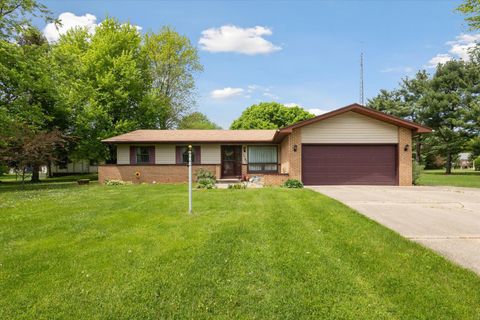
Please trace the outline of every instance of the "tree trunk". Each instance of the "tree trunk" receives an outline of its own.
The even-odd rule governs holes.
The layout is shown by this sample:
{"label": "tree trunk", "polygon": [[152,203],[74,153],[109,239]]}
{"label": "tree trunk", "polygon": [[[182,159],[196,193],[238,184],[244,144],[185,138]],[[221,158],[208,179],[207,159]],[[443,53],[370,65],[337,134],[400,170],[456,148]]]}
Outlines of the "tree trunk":
{"label": "tree trunk", "polygon": [[452,156],[450,152],[447,154],[446,165],[446,174],[451,174],[452,164]]}
{"label": "tree trunk", "polygon": [[54,177],[53,176],[52,169],[52,165],[51,161],[48,161],[47,166],[47,176],[50,178]]}
{"label": "tree trunk", "polygon": [[40,182],[39,174],[40,166],[38,165],[34,165],[32,168],[32,173],[31,182],[35,183]]}

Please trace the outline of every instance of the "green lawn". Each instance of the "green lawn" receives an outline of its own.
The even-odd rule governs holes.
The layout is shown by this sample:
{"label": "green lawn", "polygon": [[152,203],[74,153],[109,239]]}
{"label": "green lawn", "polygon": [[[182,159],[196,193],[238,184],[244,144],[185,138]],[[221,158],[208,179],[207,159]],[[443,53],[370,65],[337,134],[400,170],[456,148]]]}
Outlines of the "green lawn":
{"label": "green lawn", "polygon": [[458,170],[453,170],[452,174],[448,175],[445,174],[445,170],[425,170],[420,177],[418,184],[421,185],[433,185],[465,187],[480,187],[480,171],[467,170],[463,170],[457,169]]}
{"label": "green lawn", "polygon": [[278,188],[194,191],[194,215],[187,215],[186,185],[80,186],[70,184],[63,187],[18,191],[12,188],[0,189],[0,319],[96,319],[219,318],[296,319],[300,318],[391,319],[477,319],[480,312],[480,277],[405,239],[333,200],[309,190],[291,190]]}
{"label": "green lawn", "polygon": [[0,192],[9,190],[13,191],[18,190],[35,190],[46,189],[63,188],[68,187],[73,185],[77,185],[77,180],[82,179],[89,179],[91,184],[96,184],[98,179],[98,174],[83,174],[63,176],[58,177],[48,178],[43,174],[40,175],[40,183],[30,183],[31,176],[27,175],[24,182],[22,182],[21,177],[12,174],[6,175],[0,176]]}

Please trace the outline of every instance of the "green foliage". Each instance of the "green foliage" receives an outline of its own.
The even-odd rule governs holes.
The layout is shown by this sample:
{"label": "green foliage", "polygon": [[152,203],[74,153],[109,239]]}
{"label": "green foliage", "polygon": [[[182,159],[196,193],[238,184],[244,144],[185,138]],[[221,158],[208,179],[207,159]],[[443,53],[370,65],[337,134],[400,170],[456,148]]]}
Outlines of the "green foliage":
{"label": "green foliage", "polygon": [[0,0],[0,41],[5,40],[9,40],[22,32],[27,28],[31,27],[31,17],[37,17],[42,18],[47,22],[54,21],[51,17],[51,12],[42,4],[38,1],[32,0]]}
{"label": "green foliage", "polygon": [[275,129],[285,127],[300,121],[312,118],[314,115],[297,106],[291,107],[287,107],[279,103],[273,102],[265,102],[251,106],[244,111],[241,116],[232,122],[230,129]]}
{"label": "green foliage", "polygon": [[119,186],[128,185],[132,185],[132,183],[131,181],[113,180],[105,180],[104,184],[107,186]]}
{"label": "green foliage", "polygon": [[466,16],[465,20],[466,20],[471,30],[476,30],[480,29],[480,0],[465,0],[462,4],[458,6],[456,10]]}
{"label": "green foliage", "polygon": [[480,156],[478,156],[474,161],[473,163],[475,168],[475,171],[480,171]]}
{"label": "green foliage", "polygon": [[417,162],[418,161],[413,161],[412,166],[412,183],[415,185],[419,184],[418,183],[418,181],[423,171],[424,167]]}
{"label": "green foliage", "polygon": [[469,140],[480,133],[480,85],[480,47],[477,46],[471,50],[471,61],[450,61],[444,64],[439,64],[434,74],[430,76],[424,71],[419,71],[414,79],[403,79],[399,89],[389,92],[384,90],[376,97],[369,101],[369,106],[387,113],[421,123],[435,129],[432,135],[417,135],[415,142],[416,161],[427,161],[426,166],[435,167],[434,163],[440,158],[444,158],[446,162],[445,166],[447,173],[451,172],[451,168],[457,154],[465,149]]}
{"label": "green foliage", "polygon": [[480,136],[477,136],[470,140],[467,144],[467,150],[471,152],[471,158],[475,158],[479,156],[480,156]]}
{"label": "green foliage", "polygon": [[5,165],[0,163],[0,176],[1,176],[9,172],[9,170],[8,166]]}
{"label": "green foliage", "polygon": [[202,113],[198,112],[194,112],[185,116],[181,119],[177,128],[180,129],[222,129],[218,125],[208,119],[208,117]]}
{"label": "green foliage", "polygon": [[[422,97],[429,91],[429,76],[424,70],[418,72],[413,79],[407,78],[402,79],[399,88],[391,91],[384,90],[380,90],[380,92],[376,97],[369,99],[367,105],[372,108],[394,116],[402,118],[422,124],[424,124],[425,120],[422,116],[422,110],[424,106],[422,103]],[[415,146],[414,147],[416,160],[420,162],[422,161],[422,148],[425,143],[425,137],[421,135],[417,135],[414,139]]]}
{"label": "green foliage", "polygon": [[149,93],[160,100],[168,102],[168,112],[167,116],[159,117],[154,124],[156,127],[165,128],[173,128],[187,111],[188,112],[195,103],[195,82],[194,75],[199,72],[203,71],[203,67],[199,61],[198,49],[191,43],[188,37],[180,35],[172,27],[163,27],[159,33],[147,33],[144,38],[144,43],[142,48],[149,66],[148,72],[152,81]]}
{"label": "green foliage", "polygon": [[446,172],[450,174],[452,163],[456,155],[464,150],[468,141],[479,131],[478,123],[474,123],[475,111],[475,105],[474,101],[478,100],[480,77],[480,70],[475,62],[453,61],[449,61],[444,64],[438,65],[437,69],[430,82],[430,89],[422,98],[422,103],[425,107],[421,109],[422,116],[426,124],[434,130],[432,137],[433,146],[432,151],[445,157],[446,161]]}
{"label": "green foliage", "polygon": [[217,186],[215,186],[216,180],[215,174],[210,171],[204,169],[200,169],[195,172],[195,173],[197,185],[196,188],[201,189],[213,189]]}
{"label": "green foliage", "polygon": [[287,188],[303,188],[304,186],[302,182],[296,179],[287,179],[282,185],[282,187]]}
{"label": "green foliage", "polygon": [[237,183],[233,184],[230,184],[228,185],[228,189],[236,190],[247,189],[247,185],[244,183]]}
{"label": "green foliage", "polygon": [[143,38],[134,25],[119,22],[107,17],[92,35],[84,27],[71,30],[61,37],[54,49],[55,60],[60,74],[59,87],[71,114],[73,133],[78,139],[73,157],[93,159],[113,158],[114,154],[101,143],[102,139],[137,129],[166,129],[174,126],[182,113],[190,107],[193,102],[193,93],[195,86],[193,74],[201,69],[196,49],[192,46],[187,38],[178,34],[170,28],[164,28],[159,34],[149,33]]}

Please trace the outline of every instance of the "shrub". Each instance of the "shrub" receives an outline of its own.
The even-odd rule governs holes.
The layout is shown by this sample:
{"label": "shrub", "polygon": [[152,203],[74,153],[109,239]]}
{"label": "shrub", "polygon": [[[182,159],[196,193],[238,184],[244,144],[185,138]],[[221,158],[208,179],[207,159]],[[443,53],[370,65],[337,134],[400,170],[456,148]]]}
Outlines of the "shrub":
{"label": "shrub", "polygon": [[105,180],[104,184],[107,186],[115,186],[126,185],[130,185],[133,183],[129,181],[115,180]]}
{"label": "shrub", "polygon": [[474,163],[475,171],[480,171],[480,156],[476,158],[473,163]]}
{"label": "shrub", "polygon": [[204,169],[200,169],[195,172],[195,173],[197,185],[196,188],[201,189],[213,189],[215,188],[216,178],[214,174],[210,171]]}
{"label": "shrub", "polygon": [[228,185],[228,189],[246,189],[247,187],[247,185],[242,183],[239,183],[235,184],[230,184]]}
{"label": "shrub", "polygon": [[415,186],[417,183],[419,178],[423,171],[424,167],[417,162],[418,161],[413,161],[412,168],[412,182]]}
{"label": "shrub", "polygon": [[296,179],[287,179],[282,185],[282,187],[287,188],[302,188],[304,187],[302,182]]}

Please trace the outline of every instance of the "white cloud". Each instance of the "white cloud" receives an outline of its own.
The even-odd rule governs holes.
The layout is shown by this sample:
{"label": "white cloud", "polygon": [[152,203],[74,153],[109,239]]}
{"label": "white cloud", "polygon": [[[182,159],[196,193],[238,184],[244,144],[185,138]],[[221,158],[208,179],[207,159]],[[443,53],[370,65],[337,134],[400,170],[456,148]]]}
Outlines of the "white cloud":
{"label": "white cloud", "polygon": [[244,93],[244,89],[240,88],[239,88],[225,87],[227,88],[213,90],[210,95],[211,95],[212,98],[217,99],[224,99],[229,98],[240,95],[243,91]]}
{"label": "white cloud", "polygon": [[476,43],[480,41],[480,33],[478,34],[462,34],[456,37],[455,41],[450,41],[445,44],[451,46],[451,49],[449,50],[450,54],[459,58],[467,61],[470,59],[469,54],[469,50],[473,48],[476,44]]}
{"label": "white cloud", "polygon": [[96,16],[88,13],[82,16],[78,16],[70,12],[65,12],[60,14],[58,19],[61,21],[61,25],[57,27],[54,23],[48,23],[45,27],[43,31],[45,36],[49,42],[56,42],[60,37],[60,35],[64,34],[69,30],[76,27],[86,27],[89,32],[92,34],[97,26],[97,20]]}
{"label": "white cloud", "polygon": [[382,73],[410,73],[414,71],[415,70],[411,67],[407,66],[408,67],[392,67],[386,68],[381,70]]}
{"label": "white cloud", "polygon": [[278,100],[279,98],[278,96],[270,92],[266,91],[267,92],[263,92],[263,96],[273,100]]}
{"label": "white cloud", "polygon": [[315,115],[319,115],[328,112],[328,111],[318,108],[307,108],[296,103],[285,103],[287,104],[283,104],[287,107],[293,107],[297,106],[302,108],[311,113]]}
{"label": "white cloud", "polygon": [[425,67],[428,68],[434,68],[439,64],[443,64],[453,59],[453,57],[448,54],[437,54],[436,56],[430,59],[428,63]]}
{"label": "white cloud", "polygon": [[470,59],[469,52],[476,44],[480,42],[480,33],[476,34],[461,34],[454,39],[456,40],[446,42],[446,45],[450,47],[449,53],[445,53],[437,54],[436,56],[429,60],[428,64],[424,67],[429,68],[434,68],[440,63],[444,63],[451,60],[456,59],[461,59],[467,61]]}
{"label": "white cloud", "polygon": [[203,31],[199,43],[202,50],[213,52],[235,52],[249,55],[266,54],[281,50],[281,48],[266,40],[262,37],[272,35],[272,30],[269,28],[260,26],[256,26],[252,28],[243,28],[232,25],[225,25],[218,28],[210,28]]}
{"label": "white cloud", "polygon": [[[97,16],[87,13],[84,15],[78,16],[73,13],[69,12],[62,12],[58,18],[62,25],[57,26],[53,23],[49,23],[44,27],[43,33],[49,42],[54,42],[58,41],[61,35],[65,34],[69,30],[73,28],[80,27],[85,27],[91,35],[95,32],[96,27],[102,23],[97,23]],[[142,27],[138,26],[134,26],[138,31],[142,30]]]}
{"label": "white cloud", "polygon": [[313,108],[309,109],[305,109],[309,112],[315,115],[320,115],[327,112],[327,111],[317,108]]}

